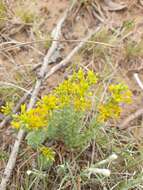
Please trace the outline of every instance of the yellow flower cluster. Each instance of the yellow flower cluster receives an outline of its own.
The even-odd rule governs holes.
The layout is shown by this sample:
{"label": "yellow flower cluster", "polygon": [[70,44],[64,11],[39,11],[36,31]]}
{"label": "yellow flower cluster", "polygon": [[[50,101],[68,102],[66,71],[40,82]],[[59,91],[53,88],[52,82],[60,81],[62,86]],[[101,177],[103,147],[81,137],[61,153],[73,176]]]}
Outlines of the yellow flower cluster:
{"label": "yellow flower cluster", "polygon": [[[48,126],[49,117],[51,117],[54,110],[60,110],[66,107],[72,106],[76,111],[86,111],[90,109],[92,102],[91,98],[93,94],[92,91],[92,87],[97,83],[98,79],[97,75],[92,71],[89,70],[86,75],[81,68],[77,73],[75,71],[70,78],[66,80],[54,89],[53,92],[48,95],[44,96],[41,100],[37,102],[36,107],[26,112],[26,106],[22,105],[21,109],[21,113],[17,115],[14,115],[14,119],[11,124],[16,128],[24,127],[24,128],[32,130],[35,129],[39,129]],[[115,85],[111,84],[108,89],[109,95],[108,101],[104,103],[100,104],[97,111],[99,112],[98,119],[99,122],[103,122],[111,118],[115,118],[115,119],[119,117],[122,110],[121,107],[121,103],[131,103],[131,96],[132,96],[131,92],[126,85],[122,84],[117,84]]]}
{"label": "yellow flower cluster", "polygon": [[[39,129],[47,126],[48,124],[48,119],[49,111],[48,106],[46,107],[47,106],[43,104],[43,106],[38,106],[35,108],[31,109],[28,111],[24,110],[26,111],[20,111],[22,112],[18,115],[14,115],[14,120],[12,121],[12,125],[13,127],[19,129],[17,128],[23,127],[29,129]],[[25,105],[22,106],[25,107]]]}
{"label": "yellow flower cluster", "polygon": [[91,90],[91,86],[97,83],[98,79],[94,72],[89,70],[86,76],[85,75],[82,69],[80,69],[77,74],[75,71],[74,73],[72,76],[72,77],[65,81],[55,89],[54,93],[57,98],[58,96],[60,108],[69,105],[73,106],[76,110],[80,110],[85,111],[85,110],[90,108],[91,106],[91,101],[89,97],[92,96]]}
{"label": "yellow flower cluster", "polygon": [[39,101],[37,103],[36,107],[28,111],[26,111],[26,107],[24,104],[21,109],[21,113],[19,115],[15,115],[12,124],[15,128],[20,128],[18,127],[22,126],[28,129],[37,129],[42,128],[48,125],[48,120],[51,115],[53,111],[54,110],[58,110],[62,109],[67,106],[72,106],[76,110],[84,111],[90,108],[91,108],[91,99],[90,97],[92,96],[91,87],[95,84],[96,84],[98,79],[94,72],[89,70],[86,76],[81,68],[77,73],[75,71],[73,74],[70,78],[66,80],[57,87],[55,89],[51,94],[45,96]]}
{"label": "yellow flower cluster", "polygon": [[40,146],[40,151],[45,158],[49,161],[54,161],[55,153],[52,149],[48,147],[42,146],[41,148]]}
{"label": "yellow flower cluster", "polygon": [[107,102],[109,103],[99,105],[99,112],[98,121],[101,122],[107,121],[108,119],[113,118],[117,119],[120,115],[121,111],[122,111],[120,106],[116,104],[111,103],[113,102]]}
{"label": "yellow flower cluster", "polygon": [[21,107],[21,113],[18,115],[14,115],[14,120],[12,122],[12,126],[18,129],[19,128],[23,126],[23,127],[31,129],[36,129],[46,126],[48,121],[47,120],[47,110],[43,108],[39,107],[34,108],[28,111],[26,111],[26,107],[27,106],[23,105]]}
{"label": "yellow flower cluster", "polygon": [[1,107],[0,111],[5,115],[10,115],[12,112],[13,103],[9,102],[6,102],[6,105]]}
{"label": "yellow flower cluster", "polygon": [[132,94],[131,92],[126,85],[122,84],[113,85],[113,84],[109,86],[108,90],[110,94],[110,98],[109,99],[106,103],[99,105],[99,112],[98,121],[105,121],[111,118],[115,118],[115,119],[119,117],[121,113],[122,109],[121,108],[121,103],[131,103],[132,98]]}

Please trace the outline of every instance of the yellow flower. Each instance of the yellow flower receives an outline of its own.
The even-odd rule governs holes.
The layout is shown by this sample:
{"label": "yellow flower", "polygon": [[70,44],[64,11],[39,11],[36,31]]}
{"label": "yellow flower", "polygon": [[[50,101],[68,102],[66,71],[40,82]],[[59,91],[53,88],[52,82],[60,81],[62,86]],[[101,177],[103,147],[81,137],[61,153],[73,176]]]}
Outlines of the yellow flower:
{"label": "yellow flower", "polygon": [[84,71],[80,68],[77,74],[77,79],[80,81],[84,80],[85,76],[84,78]]}
{"label": "yellow flower", "polygon": [[116,119],[120,116],[121,112],[121,107],[117,104],[112,103],[114,102],[108,102],[110,103],[100,105],[99,107],[99,111],[98,120],[99,122],[103,122],[106,121],[111,118],[114,119]]}
{"label": "yellow flower", "polygon": [[90,107],[91,107],[91,104],[89,100],[88,99],[91,95],[93,93],[89,93],[93,84],[95,84],[97,81],[97,77],[94,73],[93,71],[88,71],[88,73],[89,74],[85,75],[82,69],[81,69],[76,73],[75,71],[74,74],[67,80],[66,80],[62,83],[54,90],[54,94],[58,99],[59,104],[59,108],[61,108],[65,106],[69,106],[72,105],[74,106],[76,110],[84,110],[84,111]]}
{"label": "yellow flower", "polygon": [[83,98],[84,97],[78,98],[78,97],[74,99],[73,102],[73,103],[75,110],[80,111],[85,111],[90,109],[91,107],[91,100]]}
{"label": "yellow flower", "polygon": [[32,129],[38,129],[44,127],[48,125],[48,114],[47,110],[39,107],[32,109],[27,112],[27,117],[26,124],[27,128]]}
{"label": "yellow flower", "polygon": [[97,74],[96,76],[95,73],[93,71],[89,70],[88,72],[87,79],[90,85],[96,84],[98,80]]}
{"label": "yellow flower", "polygon": [[57,97],[51,94],[47,96],[45,96],[43,97],[41,101],[41,102],[38,103],[38,105],[42,107],[43,105],[46,109],[47,107],[47,110],[51,110],[56,108],[57,107],[58,99]]}
{"label": "yellow flower", "polygon": [[7,102],[6,101],[6,105],[1,107],[1,111],[4,115],[8,115],[12,113],[12,111],[13,103]]}
{"label": "yellow flower", "polygon": [[131,103],[132,98],[130,97],[132,97],[132,93],[131,92],[126,85],[122,84],[118,84],[114,85],[113,84],[109,86],[109,91],[111,94],[112,99],[116,102],[121,103],[119,102],[127,103]]}
{"label": "yellow flower", "polygon": [[118,84],[114,85],[113,84],[109,86],[109,90],[110,94],[109,100],[106,103],[99,105],[99,112],[98,121],[106,121],[111,118],[115,119],[119,118],[120,115],[122,110],[120,104],[123,103],[129,103],[131,102],[131,98],[132,94],[131,92],[126,85],[122,84]]}
{"label": "yellow flower", "polygon": [[40,146],[40,151],[44,157],[46,157],[48,161],[54,161],[55,160],[54,156],[55,158],[55,153],[52,149],[48,147],[42,146],[41,148]]}
{"label": "yellow flower", "polygon": [[13,128],[18,129],[20,128],[20,122],[12,121],[11,124]]}

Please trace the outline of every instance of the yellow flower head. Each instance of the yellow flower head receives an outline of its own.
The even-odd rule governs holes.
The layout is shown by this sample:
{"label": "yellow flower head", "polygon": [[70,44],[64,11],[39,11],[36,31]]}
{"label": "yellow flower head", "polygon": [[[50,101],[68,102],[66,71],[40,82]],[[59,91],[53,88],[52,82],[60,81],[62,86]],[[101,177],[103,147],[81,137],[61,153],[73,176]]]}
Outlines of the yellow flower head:
{"label": "yellow flower head", "polygon": [[40,146],[40,151],[45,158],[49,161],[54,161],[55,159],[55,153],[52,149],[48,147],[42,146],[41,148]]}
{"label": "yellow flower head", "polygon": [[112,104],[110,101],[109,103],[100,105],[99,108],[99,112],[98,121],[101,122],[107,121],[107,120],[111,118],[116,119],[120,116],[121,112],[122,111],[120,106],[117,104]]}
{"label": "yellow flower head", "polygon": [[18,129],[20,128],[20,122],[14,121],[12,121],[11,124],[13,128]]}
{"label": "yellow flower head", "polygon": [[99,105],[98,110],[99,108],[99,112],[98,121],[106,121],[111,118],[115,119],[119,118],[120,115],[122,110],[120,104],[123,103],[130,103],[131,101],[132,94],[131,92],[126,85],[122,84],[118,84],[114,85],[113,84],[109,86],[109,90],[110,94],[109,100],[106,103]]}
{"label": "yellow flower head", "polygon": [[121,83],[122,84],[118,84],[114,85],[113,84],[109,86],[109,91],[111,94],[112,99],[116,102],[121,103],[119,102],[127,103],[131,103],[132,98],[130,97],[132,97],[132,93],[131,92],[126,85]]}
{"label": "yellow flower head", "polygon": [[4,115],[8,115],[12,113],[12,111],[13,103],[7,102],[6,101],[6,105],[1,107],[1,111]]}
{"label": "yellow flower head", "polygon": [[95,73],[93,71],[89,70],[87,76],[87,81],[88,81],[90,85],[96,84],[98,80],[97,74],[96,76]]}
{"label": "yellow flower head", "polygon": [[57,97],[51,94],[50,95],[44,96],[40,102],[38,102],[38,104],[40,107],[44,107],[48,110],[52,110],[56,108],[58,103],[58,101]]}

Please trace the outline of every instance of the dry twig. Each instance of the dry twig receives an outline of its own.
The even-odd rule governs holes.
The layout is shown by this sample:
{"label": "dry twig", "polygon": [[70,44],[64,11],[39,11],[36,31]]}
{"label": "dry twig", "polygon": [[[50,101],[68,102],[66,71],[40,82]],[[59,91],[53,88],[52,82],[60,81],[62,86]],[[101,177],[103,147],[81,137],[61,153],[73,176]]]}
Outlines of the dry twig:
{"label": "dry twig", "polygon": [[[12,41],[12,43],[9,41],[10,46],[6,47],[0,49],[1,53],[3,51],[8,51],[13,50],[13,49],[22,47],[31,45],[32,44],[45,42],[45,40],[35,40],[37,41],[22,42],[15,42],[14,45],[10,45],[14,43]],[[86,41],[86,43],[93,44],[97,45],[97,44],[113,48],[119,47],[118,46],[117,44],[116,46],[108,43],[97,41],[90,40]],[[75,43],[79,43],[83,40],[64,39],[58,40],[54,39],[50,39],[46,41],[48,41],[55,42],[53,41],[64,42]]]}
{"label": "dry twig", "polygon": [[123,3],[117,4],[119,3],[116,3],[111,0],[104,0],[104,1],[107,6],[109,11],[119,11],[124,9],[127,8],[127,5]]}
{"label": "dry twig", "polygon": [[92,36],[93,35],[100,30],[101,26],[99,26],[96,30],[89,32],[89,33],[85,39],[81,40],[81,42],[69,53],[65,59],[61,61],[58,65],[54,66],[47,74],[45,77],[46,79],[52,75],[54,73],[60,69],[66,66],[67,66],[67,65],[74,55],[82,48],[85,43],[86,45],[86,43]]}
{"label": "dry twig", "polygon": [[134,113],[130,115],[128,115],[130,116],[126,118],[119,126],[120,129],[124,129],[128,128],[129,123],[140,116],[143,115],[143,108],[142,108],[138,110]]}
{"label": "dry twig", "polygon": [[139,77],[138,73],[135,73],[133,74],[134,78],[141,89],[142,91],[143,89],[143,84]]}

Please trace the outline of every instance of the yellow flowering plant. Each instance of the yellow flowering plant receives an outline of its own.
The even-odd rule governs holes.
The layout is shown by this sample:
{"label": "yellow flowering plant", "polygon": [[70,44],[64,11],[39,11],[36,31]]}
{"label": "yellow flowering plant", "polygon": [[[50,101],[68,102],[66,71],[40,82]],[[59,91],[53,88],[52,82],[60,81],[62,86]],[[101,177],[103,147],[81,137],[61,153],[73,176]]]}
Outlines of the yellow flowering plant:
{"label": "yellow flowering plant", "polygon": [[6,102],[6,105],[1,107],[0,111],[5,115],[8,116],[6,115],[11,115],[12,113],[12,111],[13,103],[9,102]]}
{"label": "yellow flowering plant", "polygon": [[26,111],[26,106],[22,105],[21,109],[21,113],[17,115],[14,115],[14,119],[12,123],[12,125],[16,128],[20,128],[18,127],[22,126],[27,129],[31,130],[38,129],[42,128],[48,125],[48,119],[51,115],[53,111],[62,109],[67,106],[73,106],[77,111],[81,110],[84,111],[90,109],[92,103],[91,98],[90,98],[92,94],[91,91],[92,86],[97,83],[98,79],[96,75],[91,71],[88,72],[86,76],[85,75],[82,69],[80,69],[77,74],[75,71],[74,74],[67,80],[66,80],[57,87],[54,90],[51,94],[47,95],[44,96],[41,100],[37,102],[36,107],[28,111]]}
{"label": "yellow flowering plant", "polygon": [[44,168],[44,169],[51,165],[55,160],[55,153],[52,148],[50,148],[45,146],[41,146],[40,148],[39,146],[38,152],[39,150],[40,154],[38,158],[38,163],[40,167],[40,168]]}
{"label": "yellow flowering plant", "polygon": [[132,92],[131,94],[131,92],[125,84],[120,83],[115,85],[111,84],[108,89],[108,90],[110,94],[108,99],[107,102],[104,103],[99,105],[99,112],[98,121],[106,121],[111,118],[115,118],[115,119],[119,118],[120,115],[122,111],[121,104],[122,103],[131,103]]}
{"label": "yellow flowering plant", "polygon": [[[80,68],[79,71],[74,73],[66,80],[65,80],[54,89],[50,94],[46,95],[39,100],[36,104],[35,108],[30,110],[26,111],[26,106],[24,105],[21,106],[21,112],[18,114],[14,114],[12,124],[17,129],[21,127],[25,129],[28,133],[26,138],[29,145],[39,149],[42,155],[42,161],[44,157],[46,161],[54,162],[54,153],[51,148],[45,147],[43,149],[43,143],[48,140],[51,140],[63,142],[66,146],[72,150],[82,148],[94,138],[94,129],[98,126],[102,125],[103,123],[111,118],[115,119],[119,117],[122,110],[121,105],[123,103],[131,103],[131,93],[127,86],[123,84],[111,84],[108,89],[108,96],[107,100],[103,103],[99,103],[95,110],[97,114],[91,118],[88,124],[84,121],[88,112],[92,111],[93,103],[94,95],[93,97],[94,90],[97,86],[97,82],[99,81],[99,77],[94,72],[90,70],[86,73]],[[96,103],[98,104],[96,97]]]}

